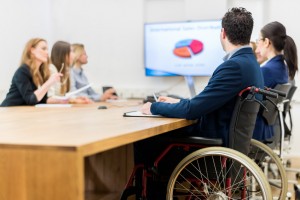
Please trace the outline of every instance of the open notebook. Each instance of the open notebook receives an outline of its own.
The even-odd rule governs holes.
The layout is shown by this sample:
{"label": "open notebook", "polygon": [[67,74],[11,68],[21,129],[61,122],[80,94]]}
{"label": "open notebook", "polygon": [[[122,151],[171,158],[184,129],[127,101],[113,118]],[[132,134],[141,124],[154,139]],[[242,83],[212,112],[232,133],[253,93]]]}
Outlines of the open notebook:
{"label": "open notebook", "polygon": [[142,112],[138,111],[133,111],[129,112],[125,112],[123,115],[125,117],[159,117],[157,118],[161,117],[165,117],[164,116],[160,115],[154,115],[150,114],[152,115],[143,114]]}
{"label": "open notebook", "polygon": [[53,96],[53,98],[57,99],[66,100],[72,97],[73,96],[74,96],[79,93],[83,91],[84,90],[89,89],[87,88],[91,87],[92,83],[89,84],[74,91],[66,93],[64,96]]}

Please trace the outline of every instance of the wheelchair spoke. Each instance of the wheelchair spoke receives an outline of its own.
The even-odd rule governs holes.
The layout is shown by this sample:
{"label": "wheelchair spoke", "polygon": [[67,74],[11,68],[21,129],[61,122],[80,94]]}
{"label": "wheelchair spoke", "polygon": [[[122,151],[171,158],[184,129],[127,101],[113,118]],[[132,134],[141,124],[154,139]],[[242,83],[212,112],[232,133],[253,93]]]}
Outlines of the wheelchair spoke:
{"label": "wheelchair spoke", "polygon": [[[171,176],[168,186],[167,200],[175,198],[179,200],[190,199],[197,199],[201,200],[208,199],[208,200],[223,199],[239,200],[242,199],[246,200],[263,199],[267,200],[268,199],[267,195],[272,196],[265,178],[261,180],[257,174],[262,174],[258,167],[253,162],[253,169],[247,167],[248,165],[241,163],[242,159],[231,155],[220,155],[212,153],[208,153],[201,156],[194,152],[182,161],[176,168]],[[205,149],[199,151],[206,152]],[[247,160],[252,162],[248,157]],[[243,158],[247,156],[243,156]]]}

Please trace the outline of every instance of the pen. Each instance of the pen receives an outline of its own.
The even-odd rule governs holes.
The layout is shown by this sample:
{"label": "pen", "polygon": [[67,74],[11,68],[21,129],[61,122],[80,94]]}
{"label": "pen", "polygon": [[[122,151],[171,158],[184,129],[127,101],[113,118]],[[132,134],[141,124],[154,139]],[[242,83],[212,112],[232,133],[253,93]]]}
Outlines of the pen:
{"label": "pen", "polygon": [[64,69],[64,64],[63,62],[60,70],[59,73],[62,73],[63,67]]}
{"label": "pen", "polygon": [[154,92],[153,95],[153,96],[156,102],[159,100],[157,98]]}

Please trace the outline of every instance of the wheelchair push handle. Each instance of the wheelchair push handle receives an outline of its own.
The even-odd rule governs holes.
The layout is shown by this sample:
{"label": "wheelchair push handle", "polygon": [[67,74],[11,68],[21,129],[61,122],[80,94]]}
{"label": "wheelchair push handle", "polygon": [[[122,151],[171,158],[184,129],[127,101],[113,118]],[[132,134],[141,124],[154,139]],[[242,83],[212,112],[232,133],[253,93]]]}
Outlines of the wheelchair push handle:
{"label": "wheelchair push handle", "polygon": [[287,93],[274,89],[266,87],[265,86],[265,90],[270,91],[274,93],[276,93],[280,96],[285,97],[287,96]]}
{"label": "wheelchair push handle", "polygon": [[256,99],[255,96],[255,94],[261,94],[265,97],[270,96],[268,97],[278,98],[278,94],[264,89],[258,88],[254,86],[250,87],[248,87],[241,91],[239,94],[240,98],[242,96],[244,92],[248,91],[248,95],[247,95],[246,99],[254,101],[261,105],[267,112],[268,110],[268,109],[261,101]]}
{"label": "wheelchair push handle", "polygon": [[278,95],[280,95],[276,92],[271,91],[263,89],[257,88],[255,89],[259,90],[256,92],[259,93],[265,96],[273,97],[274,98],[278,98]]}
{"label": "wheelchair push handle", "polygon": [[278,93],[272,92],[274,91],[269,91],[264,89],[258,88],[254,86],[250,87],[248,87],[240,92],[239,95],[240,97],[245,91],[249,91],[249,93],[253,95],[254,94],[262,94],[263,96],[267,96],[275,98],[278,98]]}

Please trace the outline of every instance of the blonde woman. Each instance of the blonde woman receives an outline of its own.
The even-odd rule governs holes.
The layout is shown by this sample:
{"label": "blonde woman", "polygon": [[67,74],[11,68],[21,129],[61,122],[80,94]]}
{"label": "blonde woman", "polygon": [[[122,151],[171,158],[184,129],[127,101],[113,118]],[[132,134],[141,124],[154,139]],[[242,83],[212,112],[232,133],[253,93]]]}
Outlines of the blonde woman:
{"label": "blonde woman", "polygon": [[[83,87],[89,84],[89,82],[85,74],[82,66],[88,62],[87,58],[88,58],[83,44],[72,44],[72,49],[74,53],[73,67],[71,69],[71,91],[73,91]],[[117,99],[116,92],[116,91],[112,88],[105,90],[103,94],[96,93],[92,88],[88,88],[81,93],[80,94],[88,97],[94,101],[104,101],[108,99]]]}
{"label": "blonde woman", "polygon": [[2,106],[13,106],[30,105],[34,105],[40,103],[47,103],[52,100],[47,98],[47,93],[51,86],[60,81],[62,74],[60,73],[54,73],[50,76],[49,66],[48,45],[45,39],[39,38],[33,38],[27,42],[22,55],[20,67],[18,68],[13,77],[9,91],[1,105]]}
{"label": "blonde woman", "polygon": [[252,41],[251,40],[249,44],[253,51],[253,52],[255,55],[257,61],[261,66],[264,65],[267,59],[267,58],[261,56],[260,52],[258,52],[256,51],[257,47],[256,42]]}

